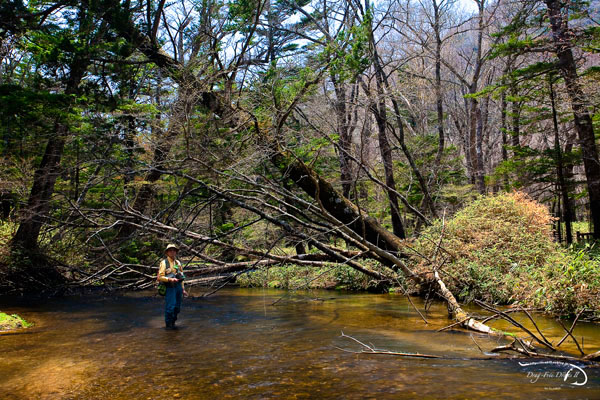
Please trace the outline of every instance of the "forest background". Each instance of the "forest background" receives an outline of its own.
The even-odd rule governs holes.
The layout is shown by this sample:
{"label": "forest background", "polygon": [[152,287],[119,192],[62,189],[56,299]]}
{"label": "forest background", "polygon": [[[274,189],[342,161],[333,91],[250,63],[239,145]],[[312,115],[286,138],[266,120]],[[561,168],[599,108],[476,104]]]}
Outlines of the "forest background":
{"label": "forest background", "polygon": [[330,1],[326,0],[188,0],[164,1],[3,1],[0,5],[0,186],[3,248],[0,275],[1,293],[59,292],[73,285],[133,289],[151,287],[166,242],[178,243],[186,257],[189,284],[222,285],[231,281],[305,288],[313,285],[436,293],[448,301],[480,299],[504,304],[518,303],[563,315],[582,313],[594,319],[600,309],[600,263],[593,245],[574,244],[573,231],[587,231],[591,240],[600,239],[600,166],[596,141],[600,119],[600,3],[575,0],[474,0],[466,12],[458,2],[447,0]]}

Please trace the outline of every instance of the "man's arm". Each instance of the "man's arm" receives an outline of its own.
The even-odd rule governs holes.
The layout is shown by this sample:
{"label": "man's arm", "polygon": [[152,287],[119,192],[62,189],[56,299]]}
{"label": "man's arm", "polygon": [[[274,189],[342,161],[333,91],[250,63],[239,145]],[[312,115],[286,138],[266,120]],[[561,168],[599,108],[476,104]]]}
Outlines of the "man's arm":
{"label": "man's arm", "polygon": [[[185,297],[186,295],[187,297],[187,293],[184,286],[184,281],[181,281],[182,290]],[[181,262],[177,261],[177,262],[179,266],[179,269],[182,273],[183,271],[183,266]]]}
{"label": "man's arm", "polygon": [[171,279],[166,277],[165,275],[166,271],[166,263],[163,259],[159,265],[159,270],[157,276],[157,281],[159,282],[166,283],[171,281]]}

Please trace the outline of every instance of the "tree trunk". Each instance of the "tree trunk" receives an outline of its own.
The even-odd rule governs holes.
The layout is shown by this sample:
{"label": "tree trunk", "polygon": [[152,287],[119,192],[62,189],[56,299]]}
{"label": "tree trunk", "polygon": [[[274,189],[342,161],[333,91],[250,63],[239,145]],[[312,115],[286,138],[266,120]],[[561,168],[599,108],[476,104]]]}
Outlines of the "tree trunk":
{"label": "tree trunk", "polygon": [[484,176],[484,170],[483,147],[483,119],[481,114],[481,110],[478,105],[476,108],[476,117],[477,121],[476,130],[476,151],[477,159],[476,182],[477,188],[480,194],[485,194],[486,191]]}
{"label": "tree trunk", "polygon": [[438,142],[438,147],[435,160],[434,175],[437,176],[437,170],[439,169],[445,145],[443,122],[444,118],[443,111],[443,102],[441,76],[441,58],[442,42],[440,30],[440,14],[439,5],[436,0],[432,1],[434,12],[434,25],[433,25],[436,43],[435,54],[435,84],[436,104],[437,120]]}
{"label": "tree trunk", "polygon": [[[63,153],[66,140],[70,130],[66,122],[57,121],[55,125],[55,132],[47,142],[43,157],[37,169],[35,170],[32,187],[23,218],[12,240],[12,245],[30,251],[37,251],[40,231],[50,212],[50,203],[54,190],[55,183],[60,173],[60,163]],[[71,66],[71,72],[65,90],[65,95],[76,95],[81,81],[87,68],[88,62],[77,58]]]}
{"label": "tree trunk", "polygon": [[[469,147],[472,170],[471,182],[476,185],[478,190],[482,195],[485,191],[485,187],[483,183],[483,170],[484,166],[481,151],[478,151],[478,147],[481,147],[482,139],[482,130],[481,111],[479,101],[474,97],[470,97],[469,102]],[[474,69],[472,78],[468,87],[468,94],[473,95],[478,91],[478,85],[484,61],[482,56],[483,34],[485,27],[484,19],[485,7],[485,0],[475,0],[478,7],[478,20],[477,43]]]}
{"label": "tree trunk", "polygon": [[124,184],[127,185],[133,180],[134,176],[134,161],[135,147],[136,123],[134,116],[128,116],[125,118],[126,126],[124,134],[124,138],[125,152],[127,157],[126,162],[126,172],[124,176]]}
{"label": "tree trunk", "polygon": [[[392,224],[394,234],[403,240],[406,236],[400,215],[393,170],[392,151],[387,136],[387,113],[385,101],[385,95],[383,71],[379,61],[379,57],[375,48],[373,47],[372,51],[377,89],[377,100],[372,104],[372,108],[378,127],[378,141],[384,169],[388,197],[389,201]],[[372,41],[372,46],[376,45]]]}
{"label": "tree trunk", "polygon": [[[465,161],[467,172],[467,177],[472,185],[474,182],[472,179],[474,175],[473,166],[471,159],[470,144],[470,134],[469,124],[462,121],[459,121],[458,117],[454,115],[453,118],[454,124],[457,132],[461,133],[461,139],[462,149],[464,153],[465,157]],[[465,109],[468,117],[468,112],[469,108],[466,105]]]}
{"label": "tree trunk", "polygon": [[[154,194],[154,184],[159,180],[163,173],[156,169],[153,169],[148,172],[144,178],[144,182],[138,191],[135,199],[132,208],[143,214],[147,209]],[[168,155],[168,150],[170,146],[164,142],[157,145],[154,151],[152,162],[152,168],[161,168]],[[130,224],[123,224],[116,237],[118,239],[123,239],[134,233],[136,229],[134,225]]]}
{"label": "tree trunk", "polygon": [[30,194],[24,214],[25,214],[13,239],[13,245],[29,250],[37,250],[39,234],[50,210],[50,202],[56,180],[60,173],[60,162],[64,149],[66,137],[69,131],[68,126],[64,123],[56,123],[56,133],[48,140],[42,160],[35,172],[32,186]]}
{"label": "tree trunk", "polygon": [[571,35],[568,29],[566,17],[561,14],[561,3],[557,0],[545,0],[548,9],[554,45],[560,71],[565,82],[568,95],[570,99],[570,104],[573,111],[575,127],[577,132],[585,169],[594,239],[600,239],[600,164],[595,141],[594,130],[591,117],[588,108],[589,104],[580,86],[576,63],[574,59],[571,47]]}
{"label": "tree trunk", "polygon": [[345,197],[349,198],[352,186],[352,175],[351,162],[348,156],[351,152],[351,138],[350,123],[351,115],[349,114],[347,101],[346,97],[347,93],[344,83],[338,81],[332,73],[331,78],[335,89],[336,97],[334,105],[334,109],[336,117],[337,130],[339,137],[339,151],[338,156],[340,164],[341,181],[342,187],[342,192]]}
{"label": "tree trunk", "polygon": [[[392,93],[392,89],[386,74],[383,68],[381,60],[377,50],[376,42],[371,28],[369,35],[371,50],[371,60],[375,71],[375,75],[379,98],[378,103],[380,117],[386,117],[377,124],[384,123],[384,127],[379,127],[380,134],[383,128],[387,129],[387,123],[385,97],[386,93],[390,96],[394,111],[400,135],[396,135],[393,126],[391,131],[396,137],[403,152],[412,170],[416,177],[424,197],[425,202],[434,217],[436,214],[435,207],[429,192],[428,186],[405,143],[404,136],[404,125],[401,117],[399,104],[395,97]],[[401,231],[404,238],[404,229],[396,226],[393,218],[394,232],[400,235]],[[397,204],[397,197],[394,193],[389,199],[392,204],[392,197]],[[389,148],[389,143],[386,135],[383,137],[387,143],[384,147]],[[383,156],[385,149],[381,147],[381,134],[380,136],[380,148]],[[399,214],[397,215],[397,224],[401,225]],[[391,150],[390,148],[389,163],[391,169]],[[386,167],[386,161],[384,158],[384,167]]]}
{"label": "tree trunk", "polygon": [[511,95],[512,99],[511,104],[511,109],[512,133],[511,143],[514,148],[513,153],[514,154],[516,150],[520,145],[520,103],[518,100],[518,89],[515,82],[511,86]]}
{"label": "tree trunk", "polygon": [[[469,99],[469,129],[468,144],[469,158],[471,166],[471,174],[470,179],[472,184],[476,185],[479,190],[477,178],[479,174],[479,170],[481,167],[478,162],[477,147],[477,133],[478,109],[478,101],[474,98]],[[471,92],[474,93],[475,89]]]}
{"label": "tree trunk", "polygon": [[[572,231],[573,227],[572,224],[576,219],[576,208],[575,199],[568,195],[568,193],[572,191],[574,179],[574,163],[569,161],[564,166],[564,177],[567,187],[567,193],[566,201],[563,207],[563,220],[565,221],[566,235],[570,236],[572,242]],[[563,154],[571,154],[573,150],[574,140],[571,136],[567,135],[567,140]]]}
{"label": "tree trunk", "polygon": [[395,235],[401,238],[405,238],[405,234],[399,211],[398,199],[395,192],[396,188],[393,170],[392,154],[386,132],[387,128],[387,119],[385,107],[385,101],[379,92],[377,102],[372,105],[372,110],[374,114],[378,128],[378,142],[384,168],[385,180],[390,207],[390,212],[392,221],[393,231]]}
{"label": "tree trunk", "polygon": [[[392,127],[392,132],[396,137],[405,156],[412,170],[416,177],[423,194],[425,206],[428,208],[432,216],[437,217],[434,201],[431,197],[427,183],[416,164],[413,157],[405,143],[404,136],[404,124],[400,115],[400,108],[396,99],[393,95],[391,98],[398,127],[398,135],[395,135],[395,131]],[[386,85],[389,91],[389,83],[385,80]]]}
{"label": "tree trunk", "polygon": [[381,226],[376,219],[363,213],[349,200],[336,191],[330,183],[324,180],[313,170],[300,161],[289,156],[275,149],[271,157],[271,162],[298,185],[303,191],[313,198],[330,214],[338,220],[346,225],[361,237],[370,243],[387,251],[399,254],[402,250],[402,240]]}
{"label": "tree trunk", "polygon": [[[501,128],[502,148],[501,153],[503,162],[508,162],[508,155],[507,148],[508,144],[507,131],[507,120],[506,116],[507,112],[507,103],[505,90],[501,92]],[[509,185],[509,180],[508,175],[505,171],[503,174],[504,189],[508,191]]]}
{"label": "tree trunk", "polygon": [[[570,207],[569,189],[563,173],[565,172],[562,151],[560,143],[559,128],[555,100],[555,95],[552,81],[553,77],[549,75],[549,86],[554,134],[554,142],[558,185],[561,198],[562,196],[563,211],[562,216],[563,216],[566,228],[566,244],[572,244],[572,234],[571,223],[572,219]],[[559,220],[559,241],[561,238],[561,234],[560,217]]]}
{"label": "tree trunk", "polygon": [[374,50],[374,64],[376,75],[376,79],[378,83],[378,87],[381,86],[380,95],[384,97],[386,90],[390,96],[398,128],[398,135],[393,127],[391,129],[392,133],[397,139],[401,149],[411,167],[412,172],[414,173],[420,188],[423,194],[425,206],[428,208],[433,216],[437,217],[435,206],[428,189],[427,183],[420,171],[411,153],[406,145],[404,137],[404,123],[401,118],[400,107],[396,98],[396,97],[391,94],[391,86],[383,69],[378,55],[376,50]]}

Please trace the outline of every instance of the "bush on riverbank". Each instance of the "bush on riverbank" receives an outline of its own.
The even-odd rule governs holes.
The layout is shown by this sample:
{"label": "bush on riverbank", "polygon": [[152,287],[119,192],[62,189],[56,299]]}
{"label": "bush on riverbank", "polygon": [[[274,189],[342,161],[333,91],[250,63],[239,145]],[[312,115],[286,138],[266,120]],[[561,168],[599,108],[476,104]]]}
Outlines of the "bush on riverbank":
{"label": "bush on riverbank", "polygon": [[0,331],[3,331],[30,327],[32,324],[28,322],[18,315],[17,314],[9,315],[0,311]]}
{"label": "bush on riverbank", "polygon": [[[442,265],[441,274],[449,289],[462,301],[478,299],[498,304],[520,304],[525,306],[541,308],[556,315],[568,315],[585,308],[600,316],[600,261],[585,250],[576,251],[563,248],[552,240],[551,217],[546,207],[532,200],[524,194],[516,192],[479,198],[446,222],[439,221],[427,229],[414,244],[413,265],[423,273],[427,273],[433,265]],[[426,255],[426,259],[416,254]]]}

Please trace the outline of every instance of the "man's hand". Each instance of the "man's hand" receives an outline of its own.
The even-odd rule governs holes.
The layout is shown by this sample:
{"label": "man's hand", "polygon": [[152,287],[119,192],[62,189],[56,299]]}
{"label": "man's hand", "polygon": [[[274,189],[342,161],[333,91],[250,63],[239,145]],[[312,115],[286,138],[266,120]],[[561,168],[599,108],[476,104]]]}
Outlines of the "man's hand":
{"label": "man's hand", "polygon": [[179,281],[175,278],[169,278],[169,282],[176,283]]}
{"label": "man's hand", "polygon": [[188,297],[189,296],[188,292],[184,289],[183,291],[183,295],[184,297]]}

